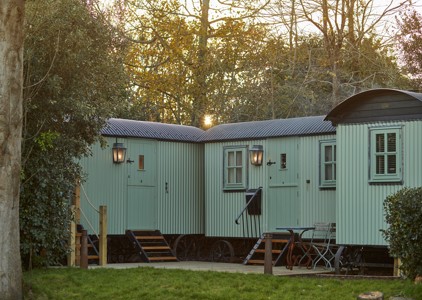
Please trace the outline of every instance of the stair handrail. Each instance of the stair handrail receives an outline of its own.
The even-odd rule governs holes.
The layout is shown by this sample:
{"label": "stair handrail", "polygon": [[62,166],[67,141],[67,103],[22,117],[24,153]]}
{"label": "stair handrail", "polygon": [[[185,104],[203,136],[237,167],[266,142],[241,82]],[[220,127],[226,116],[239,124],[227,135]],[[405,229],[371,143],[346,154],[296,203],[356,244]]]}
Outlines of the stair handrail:
{"label": "stair handrail", "polygon": [[235,222],[238,226],[240,224],[239,221],[242,216],[254,199],[257,195],[262,189],[262,187],[258,187],[258,188],[249,200],[245,206],[239,214],[237,218],[236,217]]}
{"label": "stair handrail", "polygon": [[[79,207],[79,209],[91,230],[92,230],[98,239],[99,239],[99,235],[96,231],[91,223],[85,214],[82,208],[83,207]],[[94,206],[90,200],[90,199],[87,194],[82,183],[80,182],[79,184],[84,194],[85,198],[92,208],[99,214],[100,214],[100,211]]]}

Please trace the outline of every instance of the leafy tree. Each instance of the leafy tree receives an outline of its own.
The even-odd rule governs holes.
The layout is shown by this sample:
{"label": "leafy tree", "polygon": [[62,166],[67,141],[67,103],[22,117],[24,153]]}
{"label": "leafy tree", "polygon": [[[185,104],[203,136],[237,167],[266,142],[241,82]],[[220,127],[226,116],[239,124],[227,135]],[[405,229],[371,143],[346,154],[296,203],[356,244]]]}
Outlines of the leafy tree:
{"label": "leafy tree", "polygon": [[24,20],[24,2],[17,0],[5,0],[0,2],[0,88],[0,299],[10,300],[22,299],[22,278],[21,263],[19,251],[19,196],[21,144],[22,116],[23,60]]}
{"label": "leafy tree", "polygon": [[[265,3],[261,4],[243,0],[231,1],[218,1],[219,6],[214,6],[211,0],[199,1],[168,1],[131,0],[118,2],[118,9],[124,17],[121,22],[125,24],[124,29],[126,38],[133,42],[133,47],[126,61],[129,70],[134,74],[133,81],[136,87],[139,106],[135,101],[134,106],[143,112],[141,118],[152,120],[201,126],[203,116],[213,110],[215,105],[212,101],[213,96],[219,93],[219,88],[224,85],[223,79],[232,78],[232,70],[227,75],[227,67],[220,64],[226,55],[230,55],[234,58],[233,46],[225,41],[235,41],[238,52],[244,54],[246,49],[240,49],[243,45],[241,40],[249,41],[260,36],[251,37],[251,34],[256,33],[253,29],[252,19]],[[218,48],[223,44],[231,46],[227,48]],[[228,52],[221,55],[224,51]]]}
{"label": "leafy tree", "polygon": [[98,139],[98,131],[104,124],[105,117],[120,113],[119,107],[125,107],[128,94],[125,88],[127,81],[120,54],[124,52],[117,36],[102,14],[97,13],[93,6],[88,5],[80,0],[36,0],[26,2],[27,20],[26,24],[25,53],[24,125],[22,149],[23,153],[23,164],[20,213],[21,225],[21,248],[24,265],[30,268],[35,265],[56,263],[66,251],[65,243],[67,239],[69,217],[68,206],[76,179],[82,175],[75,159],[88,153],[88,146]]}
{"label": "leafy tree", "polygon": [[422,188],[404,188],[386,198],[384,202],[385,217],[389,228],[383,231],[384,236],[389,243],[390,250],[390,254],[401,259],[402,263],[401,269],[405,275],[412,279],[422,274],[422,236],[421,232],[422,222]]}
{"label": "leafy tree", "polygon": [[398,27],[399,31],[396,37],[398,47],[403,59],[405,71],[410,74],[418,86],[422,89],[422,15],[415,10],[405,11],[401,17],[402,18],[397,18]]}

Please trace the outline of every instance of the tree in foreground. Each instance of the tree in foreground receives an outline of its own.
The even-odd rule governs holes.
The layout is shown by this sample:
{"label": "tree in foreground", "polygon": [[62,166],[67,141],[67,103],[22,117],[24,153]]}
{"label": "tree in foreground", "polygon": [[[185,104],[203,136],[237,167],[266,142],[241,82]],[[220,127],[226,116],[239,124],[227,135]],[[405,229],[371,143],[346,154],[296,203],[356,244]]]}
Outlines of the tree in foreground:
{"label": "tree in foreground", "polygon": [[122,50],[120,42],[102,14],[84,0],[26,0],[26,15],[25,60],[24,117],[22,152],[22,179],[20,216],[22,262],[25,268],[56,264],[66,255],[70,216],[68,210],[69,200],[72,196],[76,179],[81,176],[79,167],[75,159],[89,153],[89,145],[99,138],[98,132],[108,117],[118,113],[119,108],[124,106],[127,95],[125,88],[126,77],[120,55]]}
{"label": "tree in foreground", "polygon": [[389,226],[388,230],[382,230],[390,248],[390,254],[394,257],[400,258],[402,262],[401,269],[405,275],[411,279],[415,279],[415,277],[422,274],[422,236],[421,232],[422,224],[422,188],[403,188],[396,193],[389,196],[385,199],[384,204],[385,215],[386,221]]}
{"label": "tree in foreground", "polygon": [[0,5],[0,132],[0,299],[22,299],[22,276],[19,246],[19,197],[21,150],[22,112],[23,56],[24,0],[1,0]]}

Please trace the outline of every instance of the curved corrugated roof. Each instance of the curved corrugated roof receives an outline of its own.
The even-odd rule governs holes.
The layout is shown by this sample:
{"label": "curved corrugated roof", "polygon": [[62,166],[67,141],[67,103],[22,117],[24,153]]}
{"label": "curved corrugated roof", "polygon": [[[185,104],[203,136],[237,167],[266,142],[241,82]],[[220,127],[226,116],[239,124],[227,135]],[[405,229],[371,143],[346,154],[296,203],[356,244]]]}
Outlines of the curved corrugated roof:
{"label": "curved corrugated roof", "polygon": [[101,130],[101,134],[108,136],[131,137],[145,138],[163,140],[190,142],[198,142],[204,132],[203,130],[195,127],[182,125],[169,124],[154,122],[132,120],[112,118],[107,121],[107,125]]}
{"label": "curved corrugated roof", "polygon": [[373,89],[361,92],[350,97],[343,101],[331,110],[326,116],[325,120],[329,120],[334,123],[338,123],[338,121],[344,114],[368,99],[374,97],[386,94],[404,94],[422,102],[422,93],[413,92],[404,90],[393,89],[383,88]]}
{"label": "curved corrugated roof", "polygon": [[200,141],[207,142],[234,140],[259,139],[273,137],[294,136],[298,136],[335,133],[336,130],[329,121],[324,121],[324,116],[313,116],[309,117],[306,117],[260,121],[256,121],[218,125],[207,130]]}

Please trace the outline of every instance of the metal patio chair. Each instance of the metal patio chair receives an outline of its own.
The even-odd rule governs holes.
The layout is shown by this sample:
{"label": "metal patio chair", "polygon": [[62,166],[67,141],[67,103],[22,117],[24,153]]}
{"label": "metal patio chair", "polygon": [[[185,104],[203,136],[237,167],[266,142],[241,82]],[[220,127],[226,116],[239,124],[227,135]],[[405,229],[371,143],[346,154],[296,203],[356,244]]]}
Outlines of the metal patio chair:
{"label": "metal patio chair", "polygon": [[310,242],[302,242],[301,248],[303,252],[302,258],[299,262],[299,264],[306,259],[311,260],[311,264],[307,267],[311,267],[315,269],[320,262],[324,262],[325,268],[332,270],[333,268],[334,253],[336,245],[335,242],[335,223],[318,222],[314,224],[314,228],[312,232],[312,236]]}

